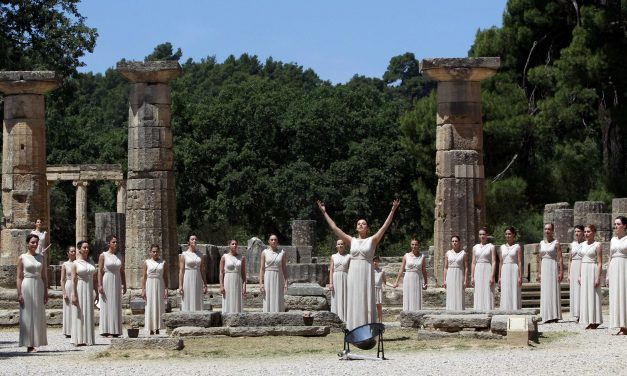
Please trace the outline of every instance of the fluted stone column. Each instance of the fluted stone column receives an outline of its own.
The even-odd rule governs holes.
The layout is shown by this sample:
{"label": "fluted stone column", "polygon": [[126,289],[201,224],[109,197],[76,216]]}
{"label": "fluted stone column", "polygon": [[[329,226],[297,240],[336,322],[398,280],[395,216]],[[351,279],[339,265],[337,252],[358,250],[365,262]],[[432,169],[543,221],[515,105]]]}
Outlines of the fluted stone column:
{"label": "fluted stone column", "polygon": [[[4,95],[3,143],[2,166],[2,197],[3,219],[1,237],[0,265],[14,266],[18,255],[26,249],[25,238],[35,226],[36,219],[42,219],[45,230],[49,229],[48,188],[46,174],[46,140],[44,94],[58,87],[60,81],[54,71],[0,71],[0,90]],[[11,287],[15,287],[14,279]]]}
{"label": "fluted stone column", "polygon": [[485,224],[485,205],[481,98],[480,81],[494,75],[500,64],[500,58],[486,58],[440,58],[423,60],[421,66],[422,73],[427,77],[438,82],[437,90],[436,171],[438,182],[436,193],[434,233],[434,271],[439,284],[442,280],[444,254],[450,247],[450,238],[454,235],[461,236],[462,247],[469,251],[478,240],[478,229]]}
{"label": "fluted stone column", "polygon": [[75,203],[76,209],[75,234],[76,239],[76,243],[81,240],[87,240],[87,191],[88,181],[73,181],[73,184],[76,188],[76,199]]}
{"label": "fluted stone column", "polygon": [[124,181],[117,181],[115,182],[117,189],[117,212],[120,213],[125,214],[126,212],[126,202],[127,198],[126,189],[126,182]]}
{"label": "fluted stone column", "polygon": [[126,183],[126,271],[128,287],[140,288],[144,260],[152,243],[161,245],[164,259],[170,264],[170,288],[176,288],[179,282],[176,277],[178,250],[176,235],[176,202],[172,147],[170,82],[180,74],[181,68],[177,61],[153,61],[149,62],[119,62],[116,68],[123,78],[130,82],[128,134],[128,175]]}

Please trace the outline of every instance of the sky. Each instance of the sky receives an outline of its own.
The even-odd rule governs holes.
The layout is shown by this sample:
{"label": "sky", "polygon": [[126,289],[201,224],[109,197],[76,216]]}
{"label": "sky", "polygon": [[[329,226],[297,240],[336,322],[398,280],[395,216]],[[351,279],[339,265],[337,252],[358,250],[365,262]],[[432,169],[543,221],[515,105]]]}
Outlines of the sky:
{"label": "sky", "polygon": [[232,54],[237,57],[244,53],[257,56],[263,62],[268,58],[313,69],[321,79],[343,84],[356,74],[371,77],[382,77],[392,57],[409,52],[414,53],[417,59],[440,57],[466,57],[478,30],[502,25],[502,16],[507,0],[387,0],[124,0],[83,0],[79,5],[79,12],[86,17],[86,25],[97,28],[99,36],[93,53],[81,58],[86,65],[78,70],[102,73],[123,58],[130,60],[142,60],[151,53],[156,45],[166,42],[183,51],[182,63],[189,58],[198,61],[203,58],[214,56],[219,63]]}

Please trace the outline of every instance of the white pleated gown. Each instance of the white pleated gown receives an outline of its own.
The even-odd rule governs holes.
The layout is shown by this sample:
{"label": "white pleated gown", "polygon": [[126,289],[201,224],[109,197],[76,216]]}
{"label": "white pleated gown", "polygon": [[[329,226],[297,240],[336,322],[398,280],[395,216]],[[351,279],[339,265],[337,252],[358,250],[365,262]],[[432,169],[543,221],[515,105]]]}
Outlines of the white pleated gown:
{"label": "white pleated gown", "polygon": [[72,266],[73,262],[69,261],[65,261],[62,266],[65,270],[65,274],[66,276],[65,281],[62,281],[66,297],[63,301],[63,326],[62,330],[63,334],[67,336],[71,336],[72,332],[72,305],[71,301],[72,287],[72,278],[71,274]]}
{"label": "white pleated gown", "polygon": [[374,270],[372,265],[372,261],[375,252],[375,248],[372,243],[372,236],[364,239],[352,238],[350,251],[351,259],[347,279],[347,294],[348,302],[347,306],[346,325],[347,329],[350,330],[363,325],[377,322],[377,315],[375,301],[375,283]]}
{"label": "white pleated gown", "polygon": [[100,294],[99,301],[100,308],[99,327],[100,334],[121,335],[123,331],[122,322],[122,312],[121,299],[122,295],[121,286],[121,276],[120,271],[122,262],[118,254],[111,254],[107,251],[103,253],[104,257],[103,293]]}
{"label": "white pleated gown", "polygon": [[[593,324],[601,324],[603,321],[602,317],[601,296],[601,283],[598,271],[597,257],[596,250],[599,245],[598,241],[591,244],[584,242],[580,251],[582,256],[581,261],[580,274],[581,278],[580,293],[580,297],[579,322],[584,325]],[[599,285],[594,287],[596,277],[599,278]]]}
{"label": "white pleated gown", "polygon": [[424,283],[422,273],[422,265],[424,261],[424,256],[420,253],[416,256],[411,252],[405,254],[405,273],[403,279],[403,311],[416,311],[422,309],[422,286]]}
{"label": "white pleated gown", "polygon": [[334,268],[333,279],[333,285],[334,289],[331,295],[331,312],[336,313],[341,320],[345,322],[347,309],[347,279],[350,262],[350,254],[342,254],[336,253],[331,256]]}
{"label": "white pleated gown", "polygon": [[446,254],[448,261],[448,266],[446,278],[447,287],[446,288],[446,310],[456,311],[460,311],[464,310],[464,294],[465,289],[464,286],[464,261],[465,251],[463,250],[457,253],[450,249]]}
{"label": "white pleated gown", "polygon": [[44,291],[45,287],[42,280],[41,275],[42,266],[44,262],[43,256],[39,254],[33,256],[27,253],[25,253],[19,256],[22,261],[24,276],[22,283],[21,290],[24,302],[20,307],[19,329],[19,346],[30,347],[37,347],[47,345],[47,332],[44,299]]}
{"label": "white pleated gown", "polygon": [[282,264],[283,257],[286,257],[285,252],[282,250],[276,252],[269,248],[263,251],[265,258],[264,286],[265,292],[263,299],[263,312],[285,312],[284,291],[284,283],[285,279],[283,275]]}
{"label": "white pleated gown", "polygon": [[609,306],[610,328],[627,328],[627,236],[623,236],[622,238],[614,237],[611,240],[610,250],[611,254],[611,260],[608,268],[609,292]]}
{"label": "white pleated gown", "polygon": [[571,317],[579,318],[580,314],[579,310],[580,302],[580,287],[578,280],[581,264],[581,248],[584,243],[580,243],[575,241],[570,244],[571,262],[569,270],[569,287],[570,309]]}
{"label": "white pleated gown", "polygon": [[243,303],[242,294],[243,284],[241,272],[241,258],[227,253],[224,256],[224,286],[225,292],[222,298],[222,313],[240,313],[243,309]]}
{"label": "white pleated gown", "polygon": [[375,275],[375,305],[382,304],[383,304],[383,280],[385,277],[385,271],[380,268],[376,269],[377,268],[374,269]]}
{"label": "white pleated gown", "polygon": [[201,275],[202,255],[199,251],[193,252],[188,250],[181,253],[184,258],[185,268],[183,283],[183,295],[181,298],[181,311],[186,312],[203,311],[203,280]]}
{"label": "white pleated gown", "polygon": [[502,269],[500,275],[501,294],[500,297],[500,309],[506,311],[517,310],[521,310],[521,288],[518,283],[519,268],[518,267],[518,252],[521,251],[519,244],[514,244],[510,246],[507,243],[500,246],[500,257],[502,261]]}
{"label": "white pleated gown", "polygon": [[145,316],[145,330],[149,332],[165,328],[163,317],[165,313],[165,282],[163,277],[164,265],[164,261],[162,260],[156,261],[152,259],[145,260],[147,271],[147,276],[145,290],[146,295]]}
{"label": "white pleated gown", "polygon": [[492,276],[492,250],[494,246],[489,243],[484,245],[480,244],[476,244],[473,248],[473,254],[475,258],[474,283],[474,302],[473,309],[476,311],[486,311],[494,309],[494,285],[490,286],[490,280]]}
{"label": "white pleated gown", "polygon": [[558,319],[562,319],[561,310],[561,306],[560,285],[558,279],[559,269],[557,263],[557,239],[547,244],[543,239],[540,244],[541,270],[541,288],[540,315],[543,321]]}
{"label": "white pleated gown", "polygon": [[83,344],[92,346],[95,342],[95,331],[94,308],[95,293],[93,283],[93,276],[96,271],[96,267],[83,260],[75,261],[77,277],[77,284],[76,288],[77,292],[78,306],[72,306],[72,316],[73,320],[72,325],[71,343],[75,345]]}

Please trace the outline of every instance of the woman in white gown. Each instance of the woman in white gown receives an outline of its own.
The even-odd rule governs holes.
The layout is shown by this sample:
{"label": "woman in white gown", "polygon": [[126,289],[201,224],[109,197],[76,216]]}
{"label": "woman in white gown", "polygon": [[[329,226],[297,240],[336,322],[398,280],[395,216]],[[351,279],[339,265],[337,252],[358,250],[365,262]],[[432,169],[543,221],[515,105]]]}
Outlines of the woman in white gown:
{"label": "woman in white gown", "polygon": [[612,328],[620,328],[618,335],[627,335],[627,218],[623,216],[617,216],[614,221],[615,235],[611,240],[610,247],[610,257],[606,279],[606,284],[609,288],[609,310],[610,322],[609,326]]}
{"label": "woman in white gown", "polygon": [[584,227],[581,225],[575,225],[574,235],[575,239],[570,245],[569,260],[569,293],[570,313],[573,318],[575,318],[577,323],[579,322],[580,312],[579,314],[580,296],[580,285],[578,280],[581,264],[581,260],[582,256],[580,252],[584,242]]}
{"label": "woman in white gown", "polygon": [[537,281],[541,283],[540,315],[544,323],[552,323],[556,322],[562,318],[561,311],[561,307],[560,284],[563,278],[563,267],[561,247],[559,241],[554,238],[554,227],[552,223],[548,223],[544,225],[544,238],[540,243],[540,248],[538,260],[538,269]]}
{"label": "woman in white gown", "polygon": [[403,311],[416,311],[422,309],[422,290],[427,288],[427,274],[425,257],[420,252],[420,240],[413,238],[410,243],[410,251],[403,256],[402,262],[396,279],[392,287],[394,288],[398,287],[400,278],[403,277]]}
{"label": "woman in white gown", "polygon": [[19,330],[19,346],[23,346],[27,347],[27,353],[36,352],[39,346],[47,345],[47,326],[45,311],[45,306],[48,300],[48,291],[46,285],[46,259],[44,255],[36,253],[39,241],[39,237],[34,234],[26,235],[27,251],[19,256],[17,262],[17,271],[16,284],[18,300],[20,305]]}
{"label": "woman in white gown", "polygon": [[72,266],[72,292],[71,296],[72,302],[72,334],[71,343],[77,346],[95,345],[95,333],[94,304],[98,302],[99,298],[98,292],[95,288],[94,277],[96,274],[96,267],[88,262],[89,249],[89,245],[87,241],[79,241],[77,244],[78,252],[76,260]]}
{"label": "woman in white gown", "polygon": [[168,276],[169,276],[167,263],[161,257],[161,252],[160,247],[156,244],[152,244],[150,250],[150,258],[144,261],[142,284],[142,298],[146,301],[144,319],[145,330],[151,335],[159,334],[160,329],[165,329],[163,318],[168,297]]}
{"label": "woman in white gown", "polygon": [[461,249],[460,237],[454,235],[451,239],[451,245],[452,249],[445,254],[444,263],[444,277],[443,286],[446,290],[446,310],[457,311],[463,311],[465,307],[465,289],[467,286],[467,277],[468,273],[467,264],[467,255],[465,251]]}
{"label": "woman in white gown", "polygon": [[318,200],[318,205],[332,231],[340,239],[350,247],[351,262],[347,277],[347,288],[348,300],[346,318],[346,328],[350,330],[366,324],[375,323],[377,319],[377,313],[375,303],[374,272],[372,261],[377,246],[390,225],[401,201],[395,198],[390,212],[382,227],[372,236],[368,237],[369,226],[365,219],[358,219],[356,229],[359,237],[352,237],[340,230],[328,214],[324,203]]}
{"label": "woman in white gown", "polygon": [[191,233],[188,238],[188,249],[179,255],[179,293],[181,297],[181,311],[186,312],[203,310],[203,295],[207,292],[206,271],[206,256],[201,254],[196,248],[197,244],[197,236]]}
{"label": "woman in white gown", "polygon": [[514,243],[517,233],[515,227],[510,227],[505,230],[505,235],[506,243],[500,246],[499,262],[500,266],[499,283],[501,296],[500,297],[500,309],[506,311],[517,310],[521,309],[522,265],[522,251],[519,244]]}
{"label": "woman in white gown", "polygon": [[72,267],[76,257],[76,248],[73,246],[69,246],[67,252],[68,260],[63,263],[61,269],[60,281],[64,285],[62,286],[63,292],[63,327],[62,331],[66,338],[70,338],[72,331],[72,304],[71,300],[72,290]]}
{"label": "woman in white gown", "polygon": [[488,235],[487,228],[484,227],[479,230],[479,237],[480,243],[475,245],[472,252],[472,265],[471,284],[474,288],[474,302],[473,309],[476,311],[488,311],[494,309],[494,285],[496,269],[496,251],[494,245],[488,242]]}
{"label": "woman in white gown", "polygon": [[106,239],[109,247],[107,251],[101,253],[99,257],[98,268],[98,286],[100,305],[99,330],[101,335],[107,337],[117,337],[121,335],[123,330],[122,325],[123,320],[122,313],[122,295],[126,293],[126,279],[125,275],[124,258],[118,253],[118,242],[117,237],[113,235],[109,235]]}
{"label": "woman in white gown", "polygon": [[336,247],[337,253],[332,255],[331,258],[329,270],[329,281],[330,279],[329,289],[331,292],[331,312],[336,313],[341,320],[345,322],[347,306],[347,277],[350,264],[350,255],[345,253],[345,245],[343,240],[339,239],[336,242]]}
{"label": "woman in white gown", "polygon": [[582,256],[578,281],[580,285],[580,322],[587,325],[586,329],[595,329],[603,322],[602,318],[601,295],[601,285],[600,281],[602,270],[602,248],[600,243],[595,241],[596,229],[594,225],[590,224],[585,227],[584,232],[586,240],[583,244],[580,252]]}
{"label": "woman in white gown", "polygon": [[262,252],[260,262],[260,272],[259,276],[260,286],[260,290],[263,295],[263,312],[285,312],[285,305],[284,296],[288,289],[287,266],[287,257],[286,252],[278,247],[278,238],[275,234],[271,234],[268,240],[270,246]]}
{"label": "woman in white gown", "polygon": [[238,255],[237,249],[239,245],[235,239],[229,241],[228,252],[221,257],[220,264],[220,273],[219,277],[220,285],[220,291],[222,295],[222,313],[239,313],[243,311],[243,297],[246,293],[246,258],[242,255]]}

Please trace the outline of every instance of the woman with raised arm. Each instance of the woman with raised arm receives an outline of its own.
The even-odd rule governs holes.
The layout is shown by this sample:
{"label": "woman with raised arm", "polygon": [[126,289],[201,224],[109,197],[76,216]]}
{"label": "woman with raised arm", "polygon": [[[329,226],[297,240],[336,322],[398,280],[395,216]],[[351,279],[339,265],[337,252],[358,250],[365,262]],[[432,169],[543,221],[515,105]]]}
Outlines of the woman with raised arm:
{"label": "woman with raised arm", "polygon": [[614,221],[615,235],[611,240],[610,247],[610,257],[606,279],[606,284],[609,288],[609,302],[610,328],[620,328],[618,335],[627,335],[627,218],[623,216],[617,216]]}
{"label": "woman with raised arm", "polygon": [[160,329],[165,329],[164,320],[165,308],[168,297],[168,266],[165,260],[161,259],[161,252],[160,247],[156,244],[152,244],[150,250],[150,258],[144,261],[142,284],[142,298],[146,301],[145,310],[145,329],[150,335],[159,334]]}
{"label": "woman with raised arm", "polygon": [[446,310],[457,311],[463,311],[465,307],[465,289],[467,286],[467,277],[468,273],[467,264],[467,255],[465,251],[461,249],[461,244],[459,236],[453,236],[451,239],[451,245],[452,249],[447,252],[444,259],[444,277],[443,286],[446,290]]}
{"label": "woman with raised arm", "polygon": [[586,329],[596,329],[603,321],[602,317],[601,296],[602,251],[601,243],[595,241],[596,229],[594,225],[590,224],[585,227],[584,233],[586,240],[581,248],[581,261],[578,282],[580,286],[580,322],[587,325]]}
{"label": "woman with raised arm", "polygon": [[242,255],[238,255],[237,249],[238,245],[237,241],[233,239],[229,241],[228,250],[221,258],[219,267],[220,269],[219,279],[220,285],[220,291],[222,295],[222,313],[239,313],[243,311],[243,297],[246,293],[246,258]]}
{"label": "woman with raised arm", "polygon": [[117,337],[121,335],[123,330],[122,325],[123,321],[122,310],[122,295],[126,293],[126,281],[124,263],[124,258],[118,253],[118,238],[114,235],[110,235],[105,238],[109,247],[107,251],[101,253],[99,257],[98,268],[98,289],[100,296],[100,310],[99,325],[100,335],[107,337]]}
{"label": "woman with raised arm", "polygon": [[96,274],[96,267],[88,261],[89,250],[89,246],[88,242],[83,240],[77,243],[78,253],[75,261],[72,266],[72,313],[72,336],[71,343],[77,346],[82,346],[93,345],[95,342],[95,334],[94,305],[99,299],[97,290],[94,283],[94,278]]}
{"label": "woman with raised arm", "polygon": [[347,277],[347,292],[348,300],[346,318],[346,328],[351,330],[359,326],[377,322],[377,313],[375,303],[374,272],[372,261],[377,246],[391,223],[400,203],[400,199],[395,199],[392,204],[392,208],[382,227],[372,236],[368,237],[369,226],[365,219],[358,219],[356,228],[359,237],[351,237],[341,230],[337,226],[328,214],[324,203],[318,200],[318,205],[332,231],[341,240],[350,247],[351,262]]}
{"label": "woman with raised arm", "polygon": [[575,318],[577,323],[579,322],[580,313],[579,309],[580,301],[580,286],[578,282],[582,256],[581,253],[581,249],[585,241],[584,236],[584,226],[580,225],[575,226],[574,234],[575,240],[570,244],[569,261],[569,293],[570,313],[573,318]]}
{"label": "woman with raised arm", "polygon": [[287,255],[285,251],[279,248],[278,238],[275,234],[271,234],[268,239],[269,247],[262,252],[260,262],[260,272],[259,276],[260,290],[263,295],[263,312],[284,312],[285,308],[284,295],[287,291],[288,287],[287,270]]}
{"label": "woman with raised arm", "polygon": [[206,256],[201,254],[196,248],[197,244],[197,236],[191,233],[188,237],[188,249],[179,255],[179,293],[181,297],[181,311],[186,312],[203,310],[203,295],[207,292],[206,271]]}
{"label": "woman with raised arm", "polygon": [[341,320],[345,321],[346,317],[347,303],[347,278],[350,262],[350,255],[345,253],[345,245],[343,240],[339,239],[336,242],[337,253],[332,255],[331,258],[329,270],[329,277],[330,283],[329,288],[331,292],[331,312],[336,313]]}
{"label": "woman with raised arm", "polygon": [[394,288],[398,287],[400,278],[403,277],[403,311],[414,311],[422,309],[422,290],[427,288],[427,275],[425,258],[420,252],[420,241],[414,237],[410,243],[410,251],[403,256],[402,263],[396,279],[392,287]]}
{"label": "woman with raised arm", "polygon": [[538,270],[537,281],[541,283],[540,315],[544,323],[552,323],[556,322],[562,318],[561,311],[561,307],[560,284],[563,278],[563,267],[561,247],[559,241],[554,238],[554,227],[552,223],[548,223],[544,225],[544,238],[540,243],[540,249],[538,263]]}
{"label": "woman with raised arm", "polygon": [[33,234],[26,235],[27,251],[19,256],[17,262],[17,276],[16,280],[17,296],[20,307],[19,328],[19,346],[23,346],[27,347],[27,353],[36,352],[39,346],[47,345],[47,326],[45,311],[45,306],[48,300],[48,292],[46,282],[46,260],[44,255],[37,253],[39,241],[39,237]]}
{"label": "woman with raised arm", "polygon": [[505,230],[505,235],[506,243],[500,246],[500,265],[499,284],[501,292],[500,301],[500,309],[506,311],[517,310],[521,310],[522,264],[522,251],[519,244],[514,243],[517,233],[515,227],[510,227]]}
{"label": "woman with raised arm", "polygon": [[486,227],[482,227],[479,231],[479,237],[480,243],[475,245],[472,252],[472,265],[471,284],[474,288],[474,302],[473,309],[476,311],[486,311],[494,309],[494,287],[496,268],[496,251],[494,245],[488,242],[488,231]]}
{"label": "woman with raised arm", "polygon": [[70,338],[72,331],[72,304],[71,300],[72,288],[72,267],[76,257],[76,248],[73,246],[69,246],[67,252],[68,260],[62,264],[60,280],[63,285],[62,287],[63,291],[63,333],[66,338]]}

